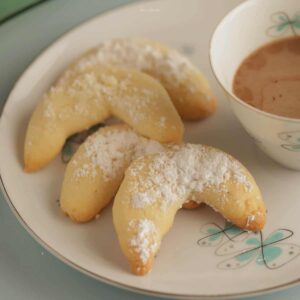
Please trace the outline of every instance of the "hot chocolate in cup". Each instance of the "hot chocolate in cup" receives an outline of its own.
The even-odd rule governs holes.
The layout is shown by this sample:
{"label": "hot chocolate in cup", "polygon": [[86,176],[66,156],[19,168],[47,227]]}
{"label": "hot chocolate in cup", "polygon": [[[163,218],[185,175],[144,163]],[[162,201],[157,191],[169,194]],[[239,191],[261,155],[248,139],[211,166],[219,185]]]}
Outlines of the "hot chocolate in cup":
{"label": "hot chocolate in cup", "polygon": [[[219,24],[214,33],[211,42],[210,54],[211,64],[214,72],[217,79],[229,98],[229,102],[236,116],[260,149],[273,159],[282,165],[291,169],[300,170],[300,119],[295,112],[286,110],[291,115],[283,116],[285,112],[280,115],[280,107],[276,107],[272,103],[266,102],[267,106],[251,105],[251,103],[238,97],[234,92],[233,85],[236,73],[243,61],[253,52],[263,46],[269,43],[275,43],[281,39],[290,38],[300,36],[300,9],[299,0],[248,0],[229,12]],[[284,85],[288,92],[293,93],[292,88],[293,83],[290,83],[291,86],[289,90],[289,84]],[[270,86],[270,91],[266,89],[266,92],[273,92],[275,89]],[[299,96],[299,112],[300,110],[300,94]],[[294,103],[296,109],[298,103]],[[260,80],[259,75],[256,80]],[[242,93],[238,96],[242,97]]]}

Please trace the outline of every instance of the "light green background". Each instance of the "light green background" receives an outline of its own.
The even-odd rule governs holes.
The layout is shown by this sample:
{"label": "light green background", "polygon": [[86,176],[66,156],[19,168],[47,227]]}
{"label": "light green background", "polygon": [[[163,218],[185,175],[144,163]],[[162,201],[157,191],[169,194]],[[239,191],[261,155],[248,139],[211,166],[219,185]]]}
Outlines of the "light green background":
{"label": "light green background", "polygon": [[38,3],[41,0],[0,0],[0,21],[10,15],[27,7],[34,4]]}
{"label": "light green background", "polygon": [[[12,213],[0,191],[0,300],[7,300],[24,299],[37,300],[59,299],[70,300],[83,299],[87,300],[96,299],[125,299],[158,299],[129,292],[98,282],[68,267],[37,244],[21,226]],[[106,10],[132,1],[126,0],[50,0],[0,26],[0,103],[3,104],[15,82],[22,72],[38,54],[63,33],[81,22]],[[288,290],[250,299],[263,300],[277,300],[281,299],[292,300],[300,299],[300,287],[295,287]],[[0,5],[5,1],[11,0],[0,0]],[[16,189],[19,184],[16,180]],[[213,2],[222,0],[209,0]]]}

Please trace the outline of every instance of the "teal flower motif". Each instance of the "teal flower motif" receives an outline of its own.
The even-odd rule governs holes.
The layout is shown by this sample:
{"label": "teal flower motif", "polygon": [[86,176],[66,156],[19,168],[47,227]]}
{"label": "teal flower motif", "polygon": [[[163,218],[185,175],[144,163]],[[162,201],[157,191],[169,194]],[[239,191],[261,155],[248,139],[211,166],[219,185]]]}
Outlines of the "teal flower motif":
{"label": "teal flower motif", "polygon": [[300,12],[296,13],[291,19],[287,13],[283,12],[277,12],[271,15],[271,19],[274,25],[270,26],[266,31],[267,35],[274,37],[276,37],[282,35],[288,31],[290,30],[291,31],[293,35],[298,35],[297,34],[300,30]]}
{"label": "teal flower motif", "polygon": [[285,229],[278,229],[273,232],[264,240],[262,231],[256,233],[250,233],[240,229],[228,222],[226,222],[224,228],[214,223],[205,224],[200,230],[206,235],[197,241],[198,245],[202,247],[215,247],[214,254],[219,257],[230,256],[216,265],[218,268],[228,270],[238,269],[244,267],[254,261],[255,261],[258,266],[264,266],[269,269],[277,269],[283,266],[293,260],[300,255],[300,246],[294,244],[282,242],[292,237],[293,233],[291,230]]}
{"label": "teal flower motif", "polygon": [[223,240],[228,241],[238,241],[243,239],[249,234],[245,231],[235,226],[229,222],[226,222],[224,228],[223,228],[218,225],[214,223],[205,224],[201,229],[201,232],[205,234],[205,236],[201,238],[197,241],[197,244],[202,247],[214,247],[222,243]]}
{"label": "teal flower motif", "polygon": [[281,145],[282,147],[283,148],[290,151],[299,152],[300,150],[300,145],[291,145],[283,144]]}
{"label": "teal flower motif", "polygon": [[63,162],[64,163],[68,163],[71,159],[73,155],[81,144],[84,142],[87,137],[99,129],[99,128],[104,126],[104,124],[97,124],[88,129],[81,132],[73,135],[68,138],[65,143],[61,153],[61,158]]}
{"label": "teal flower motif", "polygon": [[283,141],[285,143],[281,144],[281,146],[282,148],[287,150],[290,151],[296,152],[300,152],[300,131],[293,131],[289,132],[282,132],[278,134],[279,139]]}
{"label": "teal flower motif", "polygon": [[220,246],[216,251],[216,255],[220,256],[231,255],[235,255],[219,263],[217,268],[224,269],[238,269],[244,267],[254,260],[255,260],[257,265],[266,267],[269,269],[278,269],[297,257],[300,253],[300,247],[297,245],[281,242],[288,239],[293,235],[293,232],[287,229],[279,229],[271,233],[264,241],[262,232],[254,234],[238,244],[229,241]]}

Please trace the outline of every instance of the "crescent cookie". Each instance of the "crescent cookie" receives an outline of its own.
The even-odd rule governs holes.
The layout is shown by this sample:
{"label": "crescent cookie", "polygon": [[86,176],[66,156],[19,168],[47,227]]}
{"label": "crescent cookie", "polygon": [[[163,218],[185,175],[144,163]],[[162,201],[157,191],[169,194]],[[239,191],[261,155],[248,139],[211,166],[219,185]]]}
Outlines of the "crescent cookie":
{"label": "crescent cookie", "polygon": [[24,171],[34,171],[40,169],[52,160],[61,150],[67,137],[75,133],[83,130],[112,116],[118,117],[135,129],[140,134],[161,142],[180,142],[183,134],[183,124],[166,91],[160,83],[148,75],[135,70],[131,70],[118,67],[95,65],[84,68],[82,71],[67,70],[38,104],[31,117],[27,130],[24,149]]}
{"label": "crescent cookie", "polygon": [[154,258],[158,251],[163,237],[169,230],[172,225],[177,210],[181,208],[186,201],[191,200],[198,202],[203,202],[222,214],[226,219],[244,229],[256,231],[262,229],[265,223],[265,206],[260,192],[254,179],[244,166],[232,157],[217,149],[211,147],[200,145],[185,144],[180,146],[171,146],[166,150],[157,154],[145,156],[133,161],[127,170],[123,181],[115,197],[113,208],[113,221],[120,245],[129,262],[132,272],[138,275],[143,275],[151,270]]}
{"label": "crescent cookie", "polygon": [[150,75],[159,80],[167,90],[179,114],[184,120],[195,120],[205,118],[216,110],[216,98],[213,94],[208,82],[202,73],[184,56],[175,50],[155,41],[139,38],[120,38],[107,41],[101,44],[95,49],[91,50],[81,57],[72,67],[83,71],[85,68],[98,63],[119,65],[137,69]]}
{"label": "crescent cookie", "polygon": [[85,222],[95,218],[98,213],[113,199],[121,183],[126,169],[132,160],[146,154],[157,153],[165,149],[162,145],[156,141],[147,139],[141,136],[136,133],[126,125],[120,124],[103,127],[89,137],[77,150],[68,164],[65,172],[60,199],[60,206],[63,212],[76,222]]}

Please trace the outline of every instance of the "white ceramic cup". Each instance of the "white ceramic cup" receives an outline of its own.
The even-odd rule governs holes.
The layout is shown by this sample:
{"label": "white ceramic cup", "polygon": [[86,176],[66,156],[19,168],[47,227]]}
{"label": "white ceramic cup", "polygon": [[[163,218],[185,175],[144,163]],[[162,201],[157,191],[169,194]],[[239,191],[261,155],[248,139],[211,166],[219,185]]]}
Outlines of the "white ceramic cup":
{"label": "white ceramic cup", "polygon": [[235,114],[245,129],[255,141],[259,148],[276,161],[281,164],[289,168],[300,170],[300,119],[295,119],[278,116],[257,109],[247,104],[234,95],[232,90],[232,86],[235,73],[240,64],[248,55],[261,46],[277,39],[294,35],[300,35],[300,0],[248,0],[238,6],[225,16],[216,29],[211,40],[210,57],[213,70],[217,79],[226,92],[229,97],[231,106]]}

